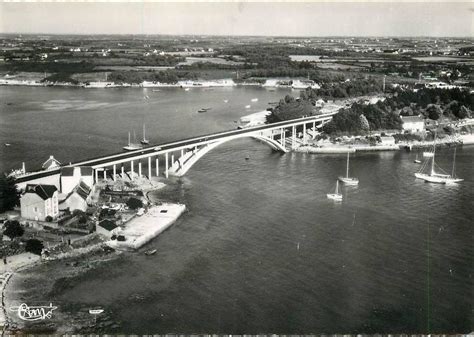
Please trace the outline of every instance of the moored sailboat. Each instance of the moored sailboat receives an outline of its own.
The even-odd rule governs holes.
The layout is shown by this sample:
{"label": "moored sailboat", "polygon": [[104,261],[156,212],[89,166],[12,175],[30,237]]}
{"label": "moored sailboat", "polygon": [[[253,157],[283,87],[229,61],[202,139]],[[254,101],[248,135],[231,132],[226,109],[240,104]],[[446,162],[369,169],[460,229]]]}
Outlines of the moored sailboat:
{"label": "moored sailboat", "polygon": [[[460,182],[464,180],[456,177],[455,172],[455,167],[456,147],[455,149],[453,159],[453,165],[451,174],[445,173],[442,169],[438,167],[443,173],[439,173],[435,171],[435,167],[437,167],[435,163],[435,144],[433,150],[433,155],[426,160],[420,170],[414,174],[416,178],[422,179],[427,182],[442,184],[448,184]],[[430,160],[431,162],[429,173],[425,173],[427,167]]]}
{"label": "moored sailboat", "polygon": [[131,143],[130,136],[130,131],[128,134],[128,145],[123,147],[123,150],[130,151],[142,149],[142,146],[135,141],[134,143]]}
{"label": "moored sailboat", "polygon": [[145,124],[143,124],[143,139],[139,142],[144,145],[148,145],[149,144],[149,140],[147,138],[146,140],[145,131]]}
{"label": "moored sailboat", "polygon": [[330,199],[337,201],[341,201],[343,198],[342,194],[339,193],[338,185],[339,181],[337,179],[336,181],[336,185],[335,192],[333,193],[329,193],[327,194],[327,198]]}
{"label": "moored sailboat", "polygon": [[358,185],[359,181],[358,178],[353,177],[349,177],[349,151],[347,154],[346,177],[340,176],[338,178],[342,183],[353,186]]}

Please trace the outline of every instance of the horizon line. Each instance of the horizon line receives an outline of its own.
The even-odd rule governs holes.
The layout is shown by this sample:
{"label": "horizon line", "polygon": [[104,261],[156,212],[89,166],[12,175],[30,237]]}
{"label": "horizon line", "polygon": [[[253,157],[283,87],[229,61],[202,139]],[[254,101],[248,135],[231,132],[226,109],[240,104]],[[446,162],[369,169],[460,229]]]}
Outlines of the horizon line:
{"label": "horizon line", "polygon": [[196,36],[205,37],[247,37],[270,38],[458,38],[474,40],[474,36],[462,36],[448,35],[444,36],[428,35],[245,35],[221,34],[223,35],[215,34],[182,34],[160,33],[89,33],[85,34],[75,33],[47,33],[43,32],[33,33],[29,32],[25,33],[19,32],[0,32],[0,36],[3,35],[41,35],[64,36],[139,36],[167,36],[198,37]]}

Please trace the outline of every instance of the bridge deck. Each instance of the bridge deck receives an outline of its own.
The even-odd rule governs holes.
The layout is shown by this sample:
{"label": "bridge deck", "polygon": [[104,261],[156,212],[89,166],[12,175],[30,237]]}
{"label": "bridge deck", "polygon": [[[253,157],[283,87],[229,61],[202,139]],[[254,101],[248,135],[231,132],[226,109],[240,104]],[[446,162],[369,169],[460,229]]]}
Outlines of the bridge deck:
{"label": "bridge deck", "polygon": [[[124,160],[138,156],[150,154],[158,152],[170,152],[176,149],[188,146],[201,145],[224,138],[244,134],[250,134],[255,132],[276,129],[306,122],[309,123],[330,119],[335,113],[323,114],[269,124],[241,129],[226,131],[189,138],[177,141],[160,144],[152,145],[142,149],[133,151],[117,153],[76,162],[66,166],[93,166],[102,165],[112,161]],[[49,176],[60,173],[60,168],[46,171],[40,171],[31,173],[16,179],[17,182],[22,182],[30,180],[34,178],[40,178]]]}

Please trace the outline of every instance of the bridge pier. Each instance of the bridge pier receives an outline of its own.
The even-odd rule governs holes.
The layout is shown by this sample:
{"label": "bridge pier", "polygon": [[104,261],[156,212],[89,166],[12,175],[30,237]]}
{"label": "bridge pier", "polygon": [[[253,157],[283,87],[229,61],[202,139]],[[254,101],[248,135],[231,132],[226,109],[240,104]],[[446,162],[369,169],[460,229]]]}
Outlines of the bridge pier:
{"label": "bridge pier", "polygon": [[165,157],[165,177],[168,178],[168,152],[166,152]]}
{"label": "bridge pier", "polygon": [[306,124],[303,124],[303,145],[306,145]]}
{"label": "bridge pier", "polygon": [[106,180],[106,169],[104,166],[103,171],[103,179]]}
{"label": "bridge pier", "polygon": [[292,149],[295,149],[296,147],[296,126],[292,126]]}
{"label": "bridge pier", "polygon": [[121,176],[123,180],[124,177],[124,166],[122,163],[121,168]]}
{"label": "bridge pier", "polygon": [[142,165],[141,161],[139,161],[138,166],[138,177],[141,178],[142,174]]}
{"label": "bridge pier", "polygon": [[116,179],[116,166],[114,163],[113,168],[113,180],[115,183]]}
{"label": "bridge pier", "polygon": [[148,157],[148,179],[151,179],[152,174],[151,161],[151,157]]}
{"label": "bridge pier", "polygon": [[95,183],[98,183],[98,169],[96,169],[94,170],[95,178]]}
{"label": "bridge pier", "polygon": [[130,178],[133,182],[134,176],[134,162],[132,159],[131,164],[131,176]]}
{"label": "bridge pier", "polygon": [[156,162],[156,175],[158,178],[159,174],[159,162],[158,155],[155,160]]}

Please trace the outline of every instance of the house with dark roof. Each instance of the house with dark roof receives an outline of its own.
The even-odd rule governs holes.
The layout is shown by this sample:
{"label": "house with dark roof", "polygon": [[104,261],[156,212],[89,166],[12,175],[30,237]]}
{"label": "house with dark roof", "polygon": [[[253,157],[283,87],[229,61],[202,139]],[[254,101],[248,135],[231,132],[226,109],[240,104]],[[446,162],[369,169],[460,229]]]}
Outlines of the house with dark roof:
{"label": "house with dark roof", "polygon": [[113,221],[109,220],[105,219],[107,220],[103,220],[97,224],[96,225],[96,232],[101,235],[109,239],[114,235],[118,234],[119,230],[120,232],[120,227],[117,226]]}
{"label": "house with dark roof", "polygon": [[73,167],[70,166],[66,167],[62,167],[60,171],[60,176],[61,192],[64,194],[69,194],[81,181],[88,185],[90,189],[94,183],[93,171],[92,167],[85,166],[77,167]]}
{"label": "house with dark roof", "polygon": [[70,213],[75,210],[78,209],[84,212],[86,211],[89,203],[89,197],[91,189],[86,183],[81,180],[71,192],[63,199],[59,201],[59,209],[64,210],[69,209]]}
{"label": "house with dark roof", "polygon": [[25,219],[40,221],[45,221],[48,216],[52,217],[54,219],[59,215],[58,196],[58,191],[55,185],[27,184],[24,194],[20,197],[21,213],[21,217]]}
{"label": "house with dark roof", "polygon": [[43,163],[42,165],[42,169],[44,170],[48,170],[56,168],[61,166],[61,163],[57,160],[51,155],[48,160]]}

